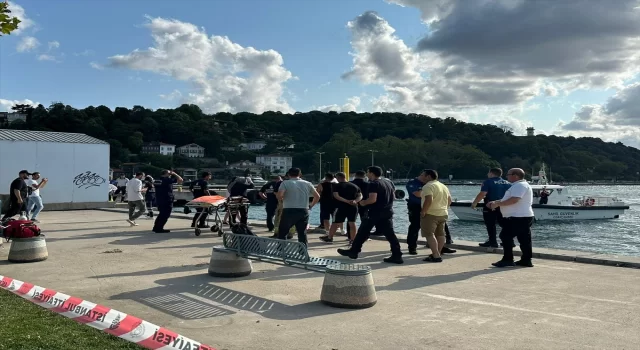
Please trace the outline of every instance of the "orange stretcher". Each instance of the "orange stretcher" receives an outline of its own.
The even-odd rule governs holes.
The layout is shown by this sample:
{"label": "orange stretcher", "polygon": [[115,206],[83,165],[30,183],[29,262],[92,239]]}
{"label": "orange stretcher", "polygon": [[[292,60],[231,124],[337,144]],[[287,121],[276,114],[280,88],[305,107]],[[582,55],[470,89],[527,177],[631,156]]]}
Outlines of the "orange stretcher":
{"label": "orange stretcher", "polygon": [[[211,196],[204,196],[194,199],[186,204],[185,207],[191,208],[195,208],[197,211],[196,215],[197,217],[195,222],[198,223],[202,216],[206,215],[207,225],[211,219],[213,222],[210,228],[211,232],[218,232],[219,237],[224,234],[223,225],[223,220],[220,214],[222,212],[228,211],[231,219],[236,216],[241,206],[249,206],[250,201],[243,197],[227,197],[216,195]],[[197,227],[195,229],[195,235],[199,237],[202,232],[201,228]]]}

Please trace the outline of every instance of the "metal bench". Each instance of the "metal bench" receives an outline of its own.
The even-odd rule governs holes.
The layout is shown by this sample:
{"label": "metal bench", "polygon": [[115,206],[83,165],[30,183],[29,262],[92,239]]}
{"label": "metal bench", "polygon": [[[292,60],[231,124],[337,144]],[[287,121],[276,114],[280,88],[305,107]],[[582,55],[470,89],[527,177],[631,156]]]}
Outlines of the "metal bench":
{"label": "metal bench", "polygon": [[307,248],[303,243],[291,240],[284,240],[245,235],[238,235],[231,233],[225,233],[223,236],[223,244],[224,250],[233,252],[244,258],[262,261],[320,272],[325,272],[328,265],[347,265],[341,261],[314,257],[309,256]]}

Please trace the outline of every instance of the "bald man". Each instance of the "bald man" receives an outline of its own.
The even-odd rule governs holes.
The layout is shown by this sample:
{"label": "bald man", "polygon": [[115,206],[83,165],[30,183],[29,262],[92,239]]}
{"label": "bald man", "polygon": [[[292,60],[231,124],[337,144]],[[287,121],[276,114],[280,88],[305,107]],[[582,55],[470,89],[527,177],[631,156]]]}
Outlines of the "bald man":
{"label": "bald man", "polygon": [[[533,200],[533,193],[531,188],[525,179],[525,173],[523,169],[517,168],[513,168],[508,171],[507,176],[507,180],[512,183],[511,187],[507,190],[503,198],[489,203],[489,208],[493,210],[500,208],[503,218],[503,227],[500,237],[503,243],[504,254],[502,260],[492,264],[494,267],[511,267],[515,266],[526,267],[533,267],[532,260],[532,240],[531,229],[534,219],[534,213],[532,208]],[[514,262],[513,249],[515,237],[519,241],[522,254],[521,261]]]}

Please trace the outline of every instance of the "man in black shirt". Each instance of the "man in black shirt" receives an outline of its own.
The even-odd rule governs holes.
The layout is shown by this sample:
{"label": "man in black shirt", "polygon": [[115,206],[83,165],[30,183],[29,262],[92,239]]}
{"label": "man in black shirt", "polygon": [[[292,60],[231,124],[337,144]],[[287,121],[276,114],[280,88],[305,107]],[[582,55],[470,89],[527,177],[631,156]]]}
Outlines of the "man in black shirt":
{"label": "man in black shirt", "polygon": [[28,191],[28,187],[25,181],[31,174],[27,170],[23,170],[19,172],[19,177],[12,181],[10,188],[10,198],[9,207],[2,220],[3,221],[16,215],[22,212],[26,212],[26,206]]}
{"label": "man in black shirt", "polygon": [[155,188],[153,176],[147,175],[143,183],[143,187],[146,189],[145,194],[145,199],[147,211],[148,211],[147,216],[149,219],[153,218],[153,208],[155,205],[156,198],[155,195]]}
{"label": "man in black shirt", "polygon": [[[368,192],[369,194],[368,186],[368,182],[365,180],[366,174],[364,171],[360,170],[355,173],[354,179],[350,182],[354,184],[361,190],[362,196],[362,200],[368,199]],[[358,206],[358,214],[362,223],[367,214],[367,208],[362,206]],[[351,237],[350,227],[351,226],[347,225],[347,236]]]}
{"label": "man in black shirt", "polygon": [[[211,173],[207,172],[203,172],[200,179],[193,182],[190,187],[191,192],[193,193],[194,199],[204,196],[215,195],[215,191],[213,194],[208,188],[208,182],[212,177]],[[196,208],[196,213],[193,218],[191,227],[196,227],[196,222],[199,218],[198,228],[209,228],[206,224],[206,219],[208,215],[208,209],[202,208]]]}
{"label": "man in black shirt", "polygon": [[330,228],[328,235],[319,238],[325,242],[333,242],[333,238],[337,229],[343,225],[346,219],[347,221],[350,234],[349,239],[350,243],[353,242],[356,230],[355,220],[358,214],[358,204],[362,199],[362,194],[359,187],[352,183],[347,181],[346,174],[341,172],[338,172],[335,177],[339,183],[333,185],[333,196],[335,200],[335,206],[336,210],[334,216],[334,220]]}
{"label": "man in black shirt", "polygon": [[275,227],[273,221],[278,205],[278,200],[276,194],[280,185],[282,181],[281,177],[277,175],[273,176],[272,177],[271,181],[266,184],[260,189],[259,193],[261,197],[267,201],[265,206],[266,212],[266,217],[268,232],[272,232]]}
{"label": "man in black shirt", "polygon": [[316,190],[320,195],[320,218],[321,226],[327,233],[330,229],[330,224],[331,218],[335,210],[335,201],[333,195],[333,185],[334,175],[330,173],[326,173],[323,181],[317,185]]}
{"label": "man in black shirt", "polygon": [[376,231],[382,233],[390,243],[392,253],[391,257],[386,258],[382,261],[389,263],[403,264],[402,254],[399,241],[394,232],[393,223],[393,206],[395,198],[395,188],[392,182],[385,178],[381,178],[382,174],[382,169],[376,166],[368,167],[367,177],[370,179],[369,186],[369,196],[367,200],[360,201],[359,204],[368,208],[368,216],[360,225],[353,243],[350,249],[337,249],[340,255],[347,256],[353,259],[357,259],[358,255],[361,251],[362,245],[369,239],[372,228],[376,227]]}
{"label": "man in black shirt", "polygon": [[159,213],[154,222],[153,232],[158,233],[167,233],[171,231],[164,228],[164,227],[170,216],[173,206],[174,199],[173,188],[173,184],[182,184],[183,180],[179,175],[172,171],[168,170],[162,170],[159,182],[155,187],[156,191],[156,200],[159,212]]}
{"label": "man in black shirt", "polygon": [[[236,177],[234,183],[230,185],[229,190],[229,197],[247,197],[247,191],[254,188],[255,186],[248,172],[244,177]],[[248,207],[242,204],[238,209],[240,215],[240,219],[241,223],[246,225],[248,221]],[[230,221],[235,224],[236,218],[234,214],[234,216],[230,217]]]}

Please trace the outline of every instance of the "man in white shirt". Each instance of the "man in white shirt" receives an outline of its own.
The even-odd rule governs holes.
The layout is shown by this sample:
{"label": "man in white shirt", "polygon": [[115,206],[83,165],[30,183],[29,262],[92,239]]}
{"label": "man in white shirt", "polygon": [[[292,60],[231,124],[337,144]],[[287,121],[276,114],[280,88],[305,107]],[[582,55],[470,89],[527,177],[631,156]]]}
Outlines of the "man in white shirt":
{"label": "man in white shirt", "polygon": [[[144,178],[145,174],[141,172],[137,172],[135,177],[128,181],[126,186],[126,190],[129,212],[129,219],[126,221],[132,226],[137,226],[139,225],[134,221],[146,212],[146,209],[143,192],[147,189],[143,189],[143,185],[142,178]],[[137,207],[138,211],[134,213],[134,212]]]}
{"label": "man in white shirt", "polygon": [[[494,267],[509,267],[514,266],[529,267],[533,267],[532,261],[532,242],[531,229],[534,219],[534,213],[532,208],[533,200],[533,193],[531,188],[524,178],[525,174],[524,170],[517,168],[508,170],[507,178],[512,184],[501,200],[495,201],[489,203],[489,208],[493,210],[500,208],[504,221],[500,235],[503,245],[504,254],[502,260],[492,264]],[[522,253],[521,260],[514,263],[513,248],[513,239],[517,237]]]}
{"label": "man in white shirt", "polygon": [[117,189],[113,196],[117,196],[119,193],[121,196],[121,202],[124,202],[127,191],[127,186],[129,182],[129,181],[124,174],[121,174],[119,178],[116,181],[116,183]]}
{"label": "man in white shirt", "polygon": [[37,218],[38,215],[43,208],[43,202],[41,197],[39,193],[40,189],[44,188],[48,181],[47,177],[41,180],[43,181],[37,182],[40,178],[40,172],[33,172],[30,179],[24,180],[28,187],[27,217],[29,217],[34,222],[38,223],[40,222]]}

